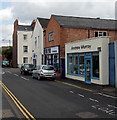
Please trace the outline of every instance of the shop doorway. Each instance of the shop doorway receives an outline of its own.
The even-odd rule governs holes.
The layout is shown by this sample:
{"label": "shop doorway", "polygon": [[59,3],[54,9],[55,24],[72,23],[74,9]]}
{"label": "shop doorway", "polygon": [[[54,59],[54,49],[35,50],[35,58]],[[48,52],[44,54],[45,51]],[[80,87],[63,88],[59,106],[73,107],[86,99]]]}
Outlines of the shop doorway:
{"label": "shop doorway", "polygon": [[87,58],[85,60],[85,82],[87,83],[91,83],[91,59]]}

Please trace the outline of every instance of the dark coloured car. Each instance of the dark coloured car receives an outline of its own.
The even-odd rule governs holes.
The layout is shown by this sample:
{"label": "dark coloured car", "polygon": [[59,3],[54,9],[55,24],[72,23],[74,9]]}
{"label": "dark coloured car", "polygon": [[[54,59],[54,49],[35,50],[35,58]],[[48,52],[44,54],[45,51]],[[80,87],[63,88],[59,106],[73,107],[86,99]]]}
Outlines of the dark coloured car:
{"label": "dark coloured car", "polygon": [[34,69],[35,68],[33,64],[23,64],[21,67],[21,72],[20,70],[21,74],[25,75],[23,74],[32,74],[32,72]]}

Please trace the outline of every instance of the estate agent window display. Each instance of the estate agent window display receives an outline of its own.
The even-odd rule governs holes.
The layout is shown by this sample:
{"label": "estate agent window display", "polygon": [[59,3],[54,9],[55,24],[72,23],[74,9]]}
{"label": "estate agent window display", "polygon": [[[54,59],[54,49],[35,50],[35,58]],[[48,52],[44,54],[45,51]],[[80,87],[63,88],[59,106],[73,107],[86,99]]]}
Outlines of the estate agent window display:
{"label": "estate agent window display", "polygon": [[91,63],[89,63],[89,60],[86,64],[85,61],[86,53],[80,53],[82,54],[78,53],[68,53],[67,56],[67,74],[73,75],[76,76],[80,76],[85,77],[85,73],[87,69],[88,72],[90,70],[91,75],[89,76],[94,79],[99,79],[99,52],[93,52],[95,53],[90,53],[91,57]]}

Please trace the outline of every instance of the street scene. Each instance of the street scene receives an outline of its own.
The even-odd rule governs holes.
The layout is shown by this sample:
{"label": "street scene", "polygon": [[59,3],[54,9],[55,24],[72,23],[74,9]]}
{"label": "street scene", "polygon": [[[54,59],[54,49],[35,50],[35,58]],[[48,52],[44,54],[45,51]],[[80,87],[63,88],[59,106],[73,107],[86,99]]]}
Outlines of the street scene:
{"label": "street scene", "polygon": [[[1,82],[4,84],[21,103],[35,119],[48,118],[115,118],[117,115],[116,111],[117,111],[116,101],[117,97],[115,94],[113,89],[108,87],[93,86],[89,87],[89,85],[81,84],[76,83],[76,81],[65,80],[57,80],[53,81],[45,79],[41,79],[41,80],[34,79],[29,75],[21,75],[19,69],[10,68],[7,68],[3,69],[3,77]],[[15,118],[24,118],[20,111],[16,107],[13,102],[11,102],[10,97],[3,92],[3,111],[6,110],[6,117]],[[8,99],[8,103],[6,102]]]}
{"label": "street scene", "polygon": [[49,2],[45,0],[41,1],[40,0],[34,1],[30,0],[26,1],[16,0],[11,1],[2,1],[0,12],[0,24],[2,27],[0,37],[0,118],[3,120],[23,120],[64,119],[80,119],[84,118],[89,119],[115,119],[117,116],[117,25],[117,4],[116,0],[105,0],[100,2],[95,0],[79,1],[71,0],[67,2],[63,0],[58,2],[53,0]]}

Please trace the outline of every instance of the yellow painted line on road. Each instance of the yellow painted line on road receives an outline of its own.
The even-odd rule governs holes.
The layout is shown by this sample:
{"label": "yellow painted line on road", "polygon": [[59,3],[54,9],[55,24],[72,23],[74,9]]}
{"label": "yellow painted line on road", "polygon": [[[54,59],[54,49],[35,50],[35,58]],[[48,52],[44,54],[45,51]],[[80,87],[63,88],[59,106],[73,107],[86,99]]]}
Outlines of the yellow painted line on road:
{"label": "yellow painted line on road", "polygon": [[97,92],[96,91],[89,89],[85,88],[75,85],[69,83],[56,80],[55,81],[55,82],[63,84],[74,87],[80,89],[87,91],[93,92]]}
{"label": "yellow painted line on road", "polygon": [[26,118],[26,119],[31,120],[36,120],[28,111],[21,103],[11,92],[0,80],[0,84],[1,86],[10,97],[19,109]]}

